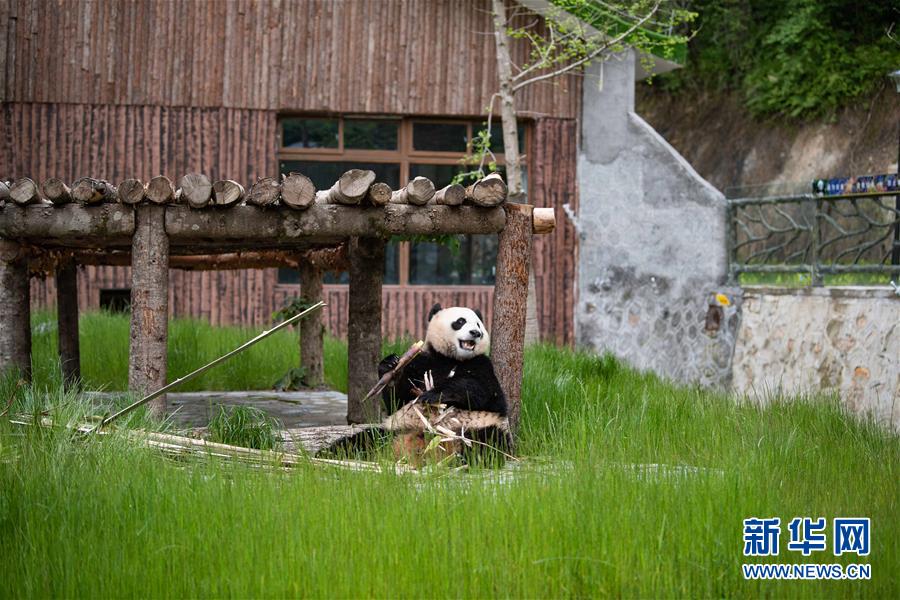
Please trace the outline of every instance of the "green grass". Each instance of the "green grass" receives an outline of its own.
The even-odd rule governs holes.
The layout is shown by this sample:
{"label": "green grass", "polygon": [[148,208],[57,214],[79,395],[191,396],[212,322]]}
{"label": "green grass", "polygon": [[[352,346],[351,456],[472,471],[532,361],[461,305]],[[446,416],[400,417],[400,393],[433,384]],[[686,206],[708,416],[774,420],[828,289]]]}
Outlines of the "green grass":
{"label": "green grass", "polygon": [[[739,281],[741,285],[764,285],[795,288],[811,286],[811,277],[809,273],[756,273],[748,272],[739,274]],[[823,279],[823,285],[836,287],[845,286],[888,286],[892,278],[889,273],[842,273],[840,274],[824,274]]]}
{"label": "green grass", "polygon": [[[0,596],[19,597],[473,597],[599,597],[897,597],[900,556],[900,438],[881,428],[843,413],[834,398],[774,400],[765,407],[735,401],[726,395],[680,386],[625,368],[612,359],[540,346],[527,352],[518,476],[502,479],[491,470],[464,474],[438,470],[418,476],[356,473],[305,466],[286,472],[186,461],[176,463],[115,436],[84,440],[59,431],[25,432],[0,422]],[[829,551],[808,557],[786,550],[786,526],[777,562],[870,562],[871,582],[747,582],[742,579],[742,519],[752,516],[813,517],[871,516],[873,549],[868,559],[834,558]],[[697,472],[654,473],[633,466],[647,464],[698,466]],[[71,416],[75,399],[58,395],[42,405]],[[269,380],[247,374],[217,374],[219,383]],[[342,343],[330,340],[327,362],[341,361]],[[82,336],[87,363],[99,349]],[[296,345],[288,335],[274,346],[287,352]],[[273,362],[282,358],[269,346],[266,356]],[[227,330],[228,346],[241,335]],[[328,380],[340,382],[340,375],[331,370]],[[191,325],[175,322],[173,332]]]}
{"label": "green grass", "polygon": [[278,445],[277,431],[282,427],[277,420],[271,417],[264,411],[258,408],[250,406],[236,406],[230,407],[220,406],[218,411],[209,422],[209,441],[263,450],[274,450]]}

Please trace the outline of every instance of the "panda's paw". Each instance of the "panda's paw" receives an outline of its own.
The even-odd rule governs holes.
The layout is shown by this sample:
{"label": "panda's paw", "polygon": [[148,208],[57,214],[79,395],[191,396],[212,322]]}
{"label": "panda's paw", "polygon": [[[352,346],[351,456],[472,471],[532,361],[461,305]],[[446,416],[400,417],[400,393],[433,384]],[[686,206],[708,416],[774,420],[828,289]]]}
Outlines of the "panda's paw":
{"label": "panda's paw", "polygon": [[378,365],[378,369],[379,377],[383,376],[388,372],[392,370],[396,367],[399,362],[399,357],[395,354],[391,354],[383,359]]}

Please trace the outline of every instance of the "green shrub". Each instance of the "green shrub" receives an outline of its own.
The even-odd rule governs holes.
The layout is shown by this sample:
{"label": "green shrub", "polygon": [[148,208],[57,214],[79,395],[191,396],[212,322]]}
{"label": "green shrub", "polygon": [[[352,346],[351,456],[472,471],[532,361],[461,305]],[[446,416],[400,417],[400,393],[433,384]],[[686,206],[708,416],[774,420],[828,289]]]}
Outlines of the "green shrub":
{"label": "green shrub", "polygon": [[276,449],[279,440],[276,431],[281,428],[279,422],[260,409],[253,407],[241,406],[225,407],[220,405],[220,410],[209,423],[209,439],[214,442],[263,450]]}

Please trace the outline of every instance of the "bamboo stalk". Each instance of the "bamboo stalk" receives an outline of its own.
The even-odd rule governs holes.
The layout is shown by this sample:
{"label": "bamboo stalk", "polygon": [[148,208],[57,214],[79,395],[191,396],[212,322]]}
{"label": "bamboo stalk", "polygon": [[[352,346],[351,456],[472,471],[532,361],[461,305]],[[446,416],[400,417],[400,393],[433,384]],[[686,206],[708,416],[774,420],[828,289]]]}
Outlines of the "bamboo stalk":
{"label": "bamboo stalk", "polygon": [[270,329],[265,331],[237,348],[171,383],[149,394],[114,414],[103,419],[94,431],[98,431],[106,425],[137,408],[183,383],[190,380],[239,353],[254,345],[263,339],[288,326],[298,321],[313,311],[325,306],[326,302],[319,302]]}
{"label": "bamboo stalk", "polygon": [[409,364],[416,355],[421,351],[424,346],[424,341],[420,340],[415,343],[400,357],[396,366],[379,379],[375,386],[367,393],[365,400],[369,400],[381,392],[405,366]]}

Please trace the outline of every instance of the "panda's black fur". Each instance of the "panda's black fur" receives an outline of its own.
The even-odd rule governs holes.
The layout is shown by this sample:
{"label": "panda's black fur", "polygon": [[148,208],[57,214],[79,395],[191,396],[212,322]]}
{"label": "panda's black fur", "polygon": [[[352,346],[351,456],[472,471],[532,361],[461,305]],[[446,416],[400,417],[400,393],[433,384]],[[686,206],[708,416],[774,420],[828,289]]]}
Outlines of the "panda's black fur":
{"label": "panda's black fur", "polygon": [[[424,349],[405,367],[399,377],[394,377],[394,383],[384,390],[382,396],[386,411],[391,415],[404,405],[418,398],[421,403],[439,403],[465,410],[493,412],[506,417],[507,407],[505,396],[496,377],[490,358],[484,354],[477,354],[464,360],[441,353],[438,349],[440,345],[426,336]],[[380,378],[397,364],[398,357],[394,353],[382,360],[378,368]],[[417,396],[417,390],[424,390],[425,374],[430,371],[434,386],[432,390],[424,392]],[[436,303],[429,315],[429,323],[443,309]],[[473,311],[480,318],[480,313]]]}

